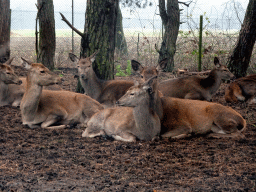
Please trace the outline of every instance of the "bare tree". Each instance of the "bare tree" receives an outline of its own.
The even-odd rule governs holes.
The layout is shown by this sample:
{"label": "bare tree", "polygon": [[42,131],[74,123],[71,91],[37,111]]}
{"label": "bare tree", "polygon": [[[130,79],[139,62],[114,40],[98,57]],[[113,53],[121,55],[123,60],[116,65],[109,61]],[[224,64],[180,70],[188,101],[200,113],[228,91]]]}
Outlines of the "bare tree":
{"label": "bare tree", "polygon": [[180,22],[180,13],[178,0],[167,0],[167,4],[165,4],[165,0],[159,0],[159,10],[162,21],[164,28],[164,34],[160,50],[156,49],[158,51],[159,55],[159,61],[160,61],[165,58],[168,58],[168,62],[167,67],[165,70],[170,72],[173,70],[174,66],[174,55],[176,51],[176,43],[178,35],[179,28]]}
{"label": "bare tree", "polygon": [[248,68],[253,49],[255,43],[256,37],[256,1],[254,0],[250,0],[248,5],[243,23],[235,46],[233,52],[230,57],[228,61],[227,65],[231,72],[235,73],[234,74],[237,78],[239,77],[246,76],[246,72]]}
{"label": "bare tree", "polygon": [[37,0],[38,6],[37,4],[38,9],[39,29],[39,48],[37,57],[37,61],[42,63],[48,68],[51,70],[55,69],[54,68],[54,59],[56,46],[55,27],[54,12],[53,1],[51,0]]}
{"label": "bare tree", "polygon": [[10,7],[10,0],[1,0],[0,3],[0,63],[3,63],[9,59],[10,55],[10,21],[11,16]]}

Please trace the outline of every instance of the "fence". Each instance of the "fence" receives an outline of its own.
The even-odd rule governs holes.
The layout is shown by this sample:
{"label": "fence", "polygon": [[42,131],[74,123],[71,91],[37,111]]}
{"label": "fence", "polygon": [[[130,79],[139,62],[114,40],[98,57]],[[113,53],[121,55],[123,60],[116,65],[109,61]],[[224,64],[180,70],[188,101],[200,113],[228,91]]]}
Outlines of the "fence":
{"label": "fence", "polygon": [[[195,5],[189,8],[185,7],[179,7],[184,9],[181,15],[181,22],[179,34],[177,42],[177,51],[175,57],[175,68],[188,68],[195,71],[198,57],[198,37],[199,15],[203,14],[204,18],[203,49],[204,53],[203,62],[203,69],[210,68],[213,56],[218,55],[224,63],[225,62],[235,43],[245,14],[245,7],[238,6],[231,9],[228,5],[220,12],[217,7],[211,8],[209,12],[204,12]],[[158,54],[155,50],[155,43],[160,47],[163,29],[157,5],[129,15],[126,13],[128,8],[122,8],[123,18],[123,26],[129,54],[125,56],[116,55],[116,63],[126,64],[128,59],[135,59],[145,64],[150,65],[157,62]],[[12,9],[11,34],[11,54],[17,57],[24,56],[35,59],[35,26],[36,10],[33,11]],[[70,11],[65,10],[61,11],[60,7],[56,8],[60,11],[55,11],[56,45],[56,66],[67,65],[71,65],[67,57],[72,48],[71,31],[67,25],[62,21],[59,12],[62,12],[70,22],[72,18],[71,8],[70,4]],[[75,27],[83,31],[85,16],[85,12],[76,12],[75,8],[74,17],[74,23]],[[74,39],[74,52],[78,55],[80,47],[80,37],[75,34]],[[254,53],[252,57],[251,71],[255,69],[254,60]]]}

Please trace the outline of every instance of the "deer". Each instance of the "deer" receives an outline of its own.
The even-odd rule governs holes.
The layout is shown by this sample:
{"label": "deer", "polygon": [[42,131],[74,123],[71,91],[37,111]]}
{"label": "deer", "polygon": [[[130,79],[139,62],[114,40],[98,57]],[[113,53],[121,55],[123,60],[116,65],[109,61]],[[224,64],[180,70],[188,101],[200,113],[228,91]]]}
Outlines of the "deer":
{"label": "deer", "polygon": [[29,71],[26,78],[26,88],[25,92],[21,101],[20,107],[23,125],[26,125],[30,128],[35,128],[58,129],[65,128],[71,125],[80,124],[85,125],[92,115],[97,112],[103,109],[103,107],[100,103],[86,95],[78,93],[68,91],[60,90],[43,90],[43,87],[55,84],[61,83],[61,77],[55,74],[42,64],[40,63],[34,63],[23,58],[20,58],[24,61],[23,63],[24,67]]}
{"label": "deer", "polygon": [[[161,96],[160,92],[157,89],[158,85],[155,80],[153,87],[151,84],[151,88],[147,89],[145,84],[142,86],[132,86],[123,97],[119,99],[118,103],[121,107],[105,109],[97,113],[89,120],[87,130],[86,128],[82,135],[84,137],[94,137],[102,135],[108,135],[113,137],[117,140],[128,141],[136,141],[136,139],[147,140],[154,138],[156,132],[152,132],[151,129],[147,129],[148,125],[146,126],[142,129],[138,129],[139,122],[142,121],[141,125],[146,122],[151,122],[147,119],[150,118],[148,113],[143,114],[143,107],[147,112],[149,108],[153,115],[157,114],[161,123],[161,127],[160,136],[163,138],[179,139],[189,137],[193,135],[207,135],[208,137],[219,138],[244,138],[243,132],[246,130],[246,121],[240,114],[230,107],[224,106],[220,104],[205,101],[185,99]],[[147,99],[154,98],[150,105],[143,105],[142,98]],[[140,105],[140,111],[136,113],[135,101]],[[158,113],[155,109],[160,110],[161,117]],[[150,97],[151,92],[155,93]],[[139,121],[135,122],[137,118]],[[134,107],[133,109],[128,107]]]}
{"label": "deer", "polygon": [[247,104],[255,104],[256,102],[256,74],[252,74],[254,75],[249,75],[245,77],[242,77],[237,79],[228,86],[225,91],[225,98],[226,102],[231,103],[236,103],[239,101],[244,101],[249,103]]}
{"label": "deer", "polygon": [[15,107],[19,106],[21,100],[23,95],[24,91],[20,85],[22,84],[22,80],[15,74],[13,69],[10,66],[14,58],[15,57],[11,58],[3,64],[0,64],[0,106],[11,105]]}
{"label": "deer", "polygon": [[148,141],[153,139],[159,135],[161,127],[160,119],[155,110],[156,99],[156,95],[160,93],[156,89],[156,82],[157,76],[155,76],[142,83],[137,82],[131,87],[128,90],[117,102],[118,107],[112,108],[107,108],[93,115],[91,119],[87,122],[87,127],[83,133],[81,137],[91,137],[102,136],[107,135],[112,137],[116,140],[119,140],[129,142],[133,142],[137,140],[144,140]]}
{"label": "deer", "polygon": [[[73,62],[77,62],[78,73],[81,84],[85,91],[85,93],[102,104],[106,107],[111,107],[115,106],[116,101],[124,95],[128,89],[134,85],[134,81],[122,80],[102,80],[98,78],[93,69],[92,65],[98,52],[98,50],[89,57],[81,57],[80,59],[75,55],[70,52],[69,57]],[[158,71],[156,67],[155,70],[147,70],[148,68],[142,66],[138,61],[132,60],[131,62],[133,70],[143,76],[143,81],[154,75],[157,75]],[[159,61],[159,66],[164,67],[166,60]]]}
{"label": "deer", "polygon": [[207,77],[193,76],[179,78],[171,79],[160,82],[159,86],[159,90],[161,91],[164,96],[187,99],[211,101],[213,96],[219,88],[221,84],[222,80],[227,80],[235,78],[235,76],[229,71],[227,67],[221,64],[218,57],[215,57],[214,60],[215,68],[211,70],[211,71]]}

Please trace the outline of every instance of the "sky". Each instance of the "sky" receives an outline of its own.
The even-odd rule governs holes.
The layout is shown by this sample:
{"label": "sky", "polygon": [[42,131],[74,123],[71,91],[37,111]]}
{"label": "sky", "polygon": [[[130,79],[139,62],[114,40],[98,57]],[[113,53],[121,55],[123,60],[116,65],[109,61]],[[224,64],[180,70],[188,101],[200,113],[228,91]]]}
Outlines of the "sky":
{"label": "sky", "polygon": [[[203,12],[208,12],[214,7],[218,8],[216,9],[221,9],[226,2],[230,2],[234,0],[193,0],[193,2],[190,7],[192,7],[196,6],[197,8]],[[36,7],[35,5],[37,2],[37,0],[11,0],[11,9],[18,10],[36,11]],[[53,0],[55,9],[55,11],[71,11],[71,4],[72,6],[71,0]],[[156,7],[157,3],[158,5],[158,0],[153,0],[154,2],[154,6],[150,7],[148,7],[145,9],[138,10],[138,12],[141,12],[146,18],[148,14],[152,15],[152,12],[154,12],[158,11]],[[74,8],[76,12],[84,12],[86,8],[85,5],[86,0],[74,0]],[[249,1],[250,0],[236,0],[236,2],[239,2],[245,9],[247,5]],[[128,9],[122,8],[124,16],[131,16],[130,10]],[[190,0],[185,0],[182,2],[187,2]],[[188,9],[184,6],[180,6],[182,7],[186,9]],[[131,13],[134,14],[136,13]]]}
{"label": "sky", "polygon": [[[191,15],[195,18],[199,18],[199,15],[205,15],[205,18],[208,17],[212,19],[219,18],[228,18],[228,19],[237,17],[237,14],[243,21],[244,14],[249,0],[193,0],[189,7],[189,8],[185,6],[180,4],[180,9],[184,9],[182,13],[183,20]],[[11,0],[11,9],[14,10],[12,16],[13,22],[13,26],[19,29],[29,29],[34,25],[35,15],[37,10],[35,5],[37,2],[37,0]],[[136,9],[132,12],[130,8],[121,7],[123,17],[127,24],[129,21],[129,19],[135,19],[144,21],[149,19],[157,21],[161,21],[159,14],[158,4],[158,0],[153,0],[153,6],[149,6],[144,9]],[[57,12],[62,12],[66,16],[68,20],[71,20],[71,12],[72,0],[53,0],[55,12],[55,20],[57,21],[62,20]],[[84,15],[86,8],[86,0],[74,0],[74,9],[75,15],[75,25],[79,28],[83,28],[84,24]],[[234,9],[234,2],[236,2],[236,5],[239,9],[238,13],[231,12],[230,10]],[[56,22],[57,28],[62,28],[63,22]],[[129,24],[125,27],[133,27],[131,23],[135,21],[130,21],[131,24]],[[188,2],[191,0],[178,0],[184,2]],[[31,21],[26,20],[30,16]],[[29,26],[25,25],[29,23]],[[147,28],[148,26],[153,24],[148,24]]]}

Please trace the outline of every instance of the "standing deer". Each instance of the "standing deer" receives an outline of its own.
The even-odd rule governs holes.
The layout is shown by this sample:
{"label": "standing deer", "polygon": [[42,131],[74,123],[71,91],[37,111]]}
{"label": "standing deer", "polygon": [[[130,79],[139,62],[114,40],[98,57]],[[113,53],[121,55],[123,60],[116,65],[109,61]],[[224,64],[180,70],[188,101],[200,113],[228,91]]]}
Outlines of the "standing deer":
{"label": "standing deer", "polygon": [[162,93],[164,96],[180,98],[211,101],[212,97],[220,87],[222,80],[227,80],[235,77],[228,69],[226,66],[220,64],[219,59],[215,56],[214,61],[215,67],[206,78],[201,77],[197,76],[192,76],[180,78],[177,78],[164,81],[159,84],[159,89]]}
{"label": "standing deer", "polygon": [[9,66],[13,60],[15,58],[10,58],[6,63],[2,64],[0,64],[0,106],[11,105],[16,107],[19,106],[21,100],[24,92],[24,89],[20,86],[22,82],[19,78],[14,72],[12,68]]}
{"label": "standing deer", "polygon": [[151,140],[160,133],[160,120],[155,110],[154,110],[158,93],[156,89],[156,76],[151,78],[147,81],[142,84],[135,84],[134,86],[130,87],[126,94],[121,97],[116,103],[120,106],[126,106],[124,107],[108,108],[101,111],[95,114],[88,122],[88,126],[81,136],[85,137],[94,137],[102,135],[108,135],[113,137],[117,140],[127,141],[129,142],[136,141],[136,139],[143,140]]}
{"label": "standing deer", "polygon": [[225,98],[226,102],[236,103],[239,101],[248,101],[249,104],[255,104],[256,102],[256,74],[255,74],[239,78],[237,79],[229,85],[229,86],[225,91]]}
{"label": "standing deer", "polygon": [[[70,52],[69,56],[72,61],[77,63],[79,78],[84,89],[86,94],[101,103],[106,107],[113,107],[118,99],[122,97],[130,87],[134,85],[134,81],[122,80],[102,80],[97,77],[93,69],[92,65],[98,52],[96,52],[90,56],[85,58],[83,57],[79,58]],[[154,70],[147,70],[147,67],[143,67],[138,61],[132,60],[132,69],[140,73],[144,80],[147,80],[148,78],[158,74],[157,69],[153,71]],[[164,60],[159,63],[160,66],[164,66],[165,61]]]}
{"label": "standing deer", "polygon": [[26,89],[20,105],[23,125],[27,125],[31,128],[53,128],[51,129],[60,128],[64,128],[70,124],[76,124],[78,123],[85,124],[93,114],[103,109],[102,105],[88,96],[81,94],[68,91],[57,91],[43,90],[43,86],[46,86],[58,83],[62,80],[60,77],[54,74],[47,68],[42,64],[38,63],[33,63],[22,58],[24,62],[25,68],[29,70],[26,81]]}

